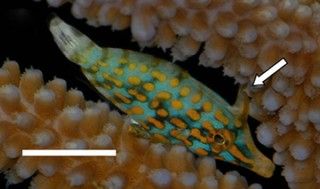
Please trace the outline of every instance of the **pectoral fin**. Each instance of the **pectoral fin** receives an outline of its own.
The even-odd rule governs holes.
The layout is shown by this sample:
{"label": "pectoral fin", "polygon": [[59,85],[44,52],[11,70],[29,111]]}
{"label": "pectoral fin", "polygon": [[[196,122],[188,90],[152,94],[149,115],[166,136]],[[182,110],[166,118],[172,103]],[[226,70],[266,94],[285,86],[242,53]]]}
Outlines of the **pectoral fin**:
{"label": "pectoral fin", "polygon": [[139,137],[146,138],[146,139],[150,139],[151,138],[150,134],[146,131],[145,125],[144,127],[143,123],[140,123],[134,120],[135,119],[130,119],[129,128],[129,132]]}

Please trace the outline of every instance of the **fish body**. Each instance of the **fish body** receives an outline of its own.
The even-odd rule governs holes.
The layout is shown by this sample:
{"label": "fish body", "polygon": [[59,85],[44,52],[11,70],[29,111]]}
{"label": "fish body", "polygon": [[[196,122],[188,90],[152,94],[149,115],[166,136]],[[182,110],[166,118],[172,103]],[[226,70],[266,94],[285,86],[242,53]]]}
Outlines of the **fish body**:
{"label": "fish body", "polygon": [[103,48],[97,45],[86,36],[57,17],[50,21],[50,29],[58,46],[69,60],[81,66],[83,73],[99,92],[120,109],[129,115],[134,120],[129,129],[138,136],[149,138],[154,141],[171,144],[183,144],[192,152],[201,156],[213,156],[218,159],[239,165],[247,168],[265,177],[271,177],[275,165],[256,148],[252,140],[247,122],[248,106],[248,100],[243,91],[239,92],[238,98],[234,107],[230,106],[222,97],[192,77],[184,70],[168,61],[135,51],[113,48]]}

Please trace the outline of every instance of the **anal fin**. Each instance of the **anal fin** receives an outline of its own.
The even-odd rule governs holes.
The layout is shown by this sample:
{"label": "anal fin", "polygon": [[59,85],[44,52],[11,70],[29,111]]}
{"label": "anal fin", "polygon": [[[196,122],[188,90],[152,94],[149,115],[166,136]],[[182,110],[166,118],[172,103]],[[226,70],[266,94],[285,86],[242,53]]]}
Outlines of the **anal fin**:
{"label": "anal fin", "polygon": [[244,86],[240,86],[236,100],[236,101],[232,107],[231,109],[233,114],[237,116],[240,122],[241,121],[246,121],[249,113],[249,98],[246,92],[246,87]]}

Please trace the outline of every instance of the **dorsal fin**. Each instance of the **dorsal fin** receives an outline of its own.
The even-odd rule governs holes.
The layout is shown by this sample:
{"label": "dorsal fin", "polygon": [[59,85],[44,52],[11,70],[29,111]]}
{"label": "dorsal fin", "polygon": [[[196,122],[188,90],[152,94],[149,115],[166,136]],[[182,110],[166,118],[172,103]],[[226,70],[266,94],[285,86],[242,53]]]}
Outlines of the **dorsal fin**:
{"label": "dorsal fin", "polygon": [[248,95],[247,95],[245,90],[246,90],[245,86],[240,86],[237,96],[236,101],[232,107],[232,113],[238,117],[241,121],[245,120],[245,122],[247,118],[249,113],[249,99]]}

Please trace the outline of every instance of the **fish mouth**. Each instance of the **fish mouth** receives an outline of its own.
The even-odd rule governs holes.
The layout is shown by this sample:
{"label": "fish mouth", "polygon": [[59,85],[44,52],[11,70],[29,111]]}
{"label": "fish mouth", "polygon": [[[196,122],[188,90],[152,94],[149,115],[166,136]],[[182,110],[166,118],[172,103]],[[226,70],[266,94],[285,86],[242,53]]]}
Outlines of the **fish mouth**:
{"label": "fish mouth", "polygon": [[251,137],[248,137],[252,135],[249,132],[249,130],[246,130],[247,134],[246,143],[247,147],[251,153],[252,154],[250,159],[252,159],[251,168],[249,169],[260,175],[264,177],[268,178],[272,176],[275,169],[275,166],[273,162],[260,151],[259,150],[254,143]]}
{"label": "fish mouth", "polygon": [[251,169],[254,172],[264,177],[269,178],[272,176],[275,169],[275,166],[273,162],[268,158],[260,152],[258,151],[257,150],[254,154],[254,157]]}
{"label": "fish mouth", "polygon": [[274,171],[275,167],[274,163],[267,157],[263,154],[255,147],[253,143],[252,143],[247,146],[249,151],[250,151],[250,156],[248,156],[248,157],[241,152],[237,146],[233,145],[228,148],[228,152],[237,160],[235,162],[231,162],[237,165],[240,165],[252,171],[261,176],[268,178],[272,176]]}

